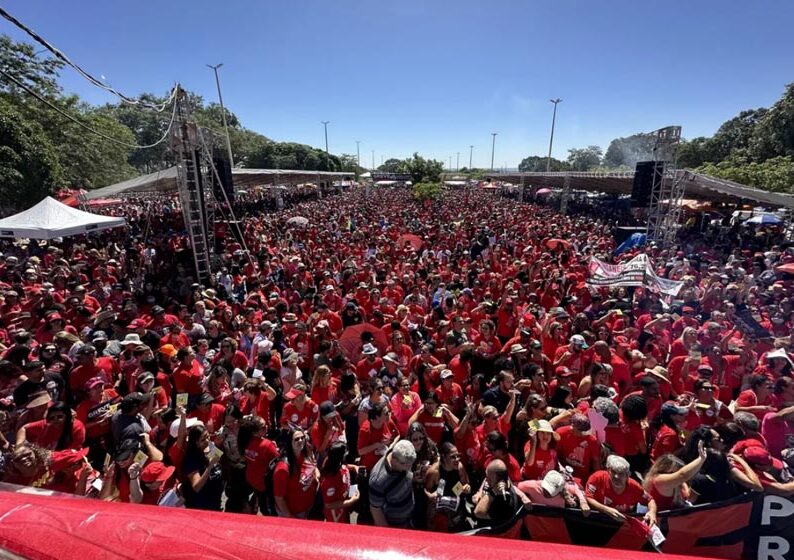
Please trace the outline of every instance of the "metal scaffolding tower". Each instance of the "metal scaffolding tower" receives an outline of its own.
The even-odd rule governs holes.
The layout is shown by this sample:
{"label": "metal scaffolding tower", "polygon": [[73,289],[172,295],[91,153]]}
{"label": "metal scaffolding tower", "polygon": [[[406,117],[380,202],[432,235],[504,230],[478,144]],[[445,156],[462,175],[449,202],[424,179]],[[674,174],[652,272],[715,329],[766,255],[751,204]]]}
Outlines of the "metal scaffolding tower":
{"label": "metal scaffolding tower", "polygon": [[654,240],[663,248],[668,248],[674,243],[681,211],[681,204],[685,189],[683,180],[677,176],[677,166],[675,156],[675,149],[680,140],[681,134],[681,126],[670,126],[658,130],[654,133],[656,137],[654,148],[654,170],[648,214],[647,232],[648,240]]}
{"label": "metal scaffolding tower", "polygon": [[[225,191],[220,185],[221,181],[212,159],[212,154],[201,130],[191,118],[184,90],[180,87],[176,97],[176,121],[174,125],[171,140],[171,145],[177,164],[178,192],[186,229],[189,233],[198,283],[206,283],[211,275],[213,269],[216,214],[225,219],[231,228],[238,228],[230,233],[239,239],[243,249],[247,251],[239,226]],[[215,198],[214,191],[220,191],[223,197],[222,201]],[[217,186],[213,189],[213,181],[217,181]]]}

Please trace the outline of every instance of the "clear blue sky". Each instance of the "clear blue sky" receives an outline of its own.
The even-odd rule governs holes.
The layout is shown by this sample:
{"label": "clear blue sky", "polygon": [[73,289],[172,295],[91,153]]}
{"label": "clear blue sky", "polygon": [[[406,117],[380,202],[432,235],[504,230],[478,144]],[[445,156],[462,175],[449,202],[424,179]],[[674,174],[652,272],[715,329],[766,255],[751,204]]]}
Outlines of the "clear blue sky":
{"label": "clear blue sky", "polygon": [[[247,127],[277,139],[323,146],[322,120],[329,120],[329,144],[333,153],[355,153],[355,140],[361,140],[361,163],[369,167],[373,148],[379,165],[381,157],[405,157],[414,151],[446,161],[460,151],[460,165],[468,165],[469,144],[474,144],[474,166],[490,166],[491,132],[497,131],[495,166],[515,167],[524,155],[547,153],[553,96],[560,98],[553,156],[564,159],[569,148],[597,144],[605,149],[611,139],[672,124],[682,124],[685,138],[712,134],[722,122],[744,109],[771,105],[794,78],[794,1],[707,0],[667,2],[635,0],[581,1],[463,0],[136,0],[3,0],[3,6],[92,72],[126,93],[165,92],[176,80],[210,100],[216,100],[215,82],[205,63],[224,62],[221,75],[225,103]],[[95,104],[111,99],[68,69],[63,71],[62,85]],[[23,35],[3,19],[0,29],[18,39]]]}

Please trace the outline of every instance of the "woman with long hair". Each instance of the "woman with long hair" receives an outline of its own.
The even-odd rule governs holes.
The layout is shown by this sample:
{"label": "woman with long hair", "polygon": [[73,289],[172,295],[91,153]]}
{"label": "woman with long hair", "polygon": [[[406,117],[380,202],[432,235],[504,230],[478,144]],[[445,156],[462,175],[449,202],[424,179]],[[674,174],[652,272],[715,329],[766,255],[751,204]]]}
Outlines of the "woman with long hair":
{"label": "woman with long hair", "polygon": [[542,480],[546,473],[557,468],[558,460],[556,446],[559,436],[554,430],[550,422],[546,420],[532,420],[530,424],[529,439],[524,448],[524,462],[521,473],[524,480]]}
{"label": "woman with long hair", "polygon": [[306,519],[314,506],[319,486],[319,474],[311,445],[308,441],[306,432],[301,429],[294,429],[289,432],[282,447],[282,452],[273,474],[273,487],[276,509],[278,517],[295,517]]}
{"label": "woman with long hair", "polygon": [[[461,455],[456,446],[448,442],[443,442],[439,448],[440,456],[439,462],[429,467],[425,479],[424,490],[429,501],[428,516],[428,528],[435,531],[448,532],[457,530],[464,522],[465,505],[463,497],[472,493],[467,471],[461,460]],[[444,499],[459,497],[456,509],[450,509],[449,501]]]}
{"label": "woman with long hair", "polygon": [[258,508],[262,515],[272,515],[272,510],[268,482],[272,462],[279,457],[279,452],[274,442],[266,437],[268,424],[261,416],[249,415],[240,419],[237,437],[237,445],[245,460],[245,482],[254,491],[258,504]]}
{"label": "woman with long hair", "polygon": [[428,438],[425,428],[420,422],[413,422],[408,428],[405,439],[409,440],[413,445],[416,451],[417,457],[412,467],[414,488],[414,526],[421,529],[425,527],[427,519],[426,511],[427,499],[424,489],[425,478],[430,467],[438,461],[438,450],[436,444]]}
{"label": "woman with long hair", "polygon": [[347,453],[347,445],[341,441],[335,441],[330,447],[320,469],[320,488],[324,505],[324,516],[326,521],[340,523],[350,523],[350,511],[358,503],[360,496],[358,492],[350,497],[349,492],[351,485],[351,474],[357,475],[357,466],[344,464]]}
{"label": "woman with long hair", "polygon": [[720,435],[713,427],[704,425],[697,428],[691,433],[687,444],[680,454],[681,460],[690,462],[698,456],[698,447],[702,441],[706,448],[707,456],[705,461],[699,472],[693,477],[690,483],[690,500],[694,503],[710,503],[730,499],[746,491],[764,491],[757,475],[741,456],[725,453],[726,448]]}
{"label": "woman with long hair", "polygon": [[203,425],[195,425],[188,430],[185,452],[182,466],[185,482],[182,487],[185,495],[185,504],[187,508],[221,511],[221,499],[224,488],[224,483],[219,463],[221,456],[217,453],[212,453],[214,446],[210,446],[210,434]]}
{"label": "woman with long hair", "polygon": [[688,483],[700,470],[705,462],[707,455],[705,444],[701,439],[697,446],[697,455],[693,460],[686,464],[676,456],[669,454],[665,454],[657,458],[645,477],[643,485],[646,491],[656,502],[658,511],[662,511],[680,508],[687,505],[690,498]]}
{"label": "woman with long hair", "polygon": [[82,447],[86,436],[85,426],[81,421],[73,418],[72,410],[65,402],[57,401],[48,408],[44,419],[28,423],[19,428],[16,435],[16,444],[20,445],[26,442],[32,443],[42,448],[50,450],[78,449]]}

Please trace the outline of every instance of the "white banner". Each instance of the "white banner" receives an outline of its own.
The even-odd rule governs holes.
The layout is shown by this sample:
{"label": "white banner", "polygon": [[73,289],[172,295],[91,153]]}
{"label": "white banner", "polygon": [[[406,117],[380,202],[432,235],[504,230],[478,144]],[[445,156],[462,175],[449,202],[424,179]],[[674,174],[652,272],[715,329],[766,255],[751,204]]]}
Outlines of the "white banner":
{"label": "white banner", "polygon": [[653,292],[675,297],[683,286],[683,282],[666,279],[658,276],[654,271],[650,261],[646,254],[641,254],[624,263],[614,264],[607,263],[596,258],[591,258],[588,268],[590,276],[586,283],[590,286],[598,287],[602,286],[619,287],[637,287],[642,286],[647,288]]}

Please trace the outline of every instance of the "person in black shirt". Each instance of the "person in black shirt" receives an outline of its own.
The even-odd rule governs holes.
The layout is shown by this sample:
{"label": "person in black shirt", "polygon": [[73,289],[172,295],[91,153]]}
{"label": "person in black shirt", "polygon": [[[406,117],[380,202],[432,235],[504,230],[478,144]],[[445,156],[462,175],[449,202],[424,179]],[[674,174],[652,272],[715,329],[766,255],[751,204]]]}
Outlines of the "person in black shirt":
{"label": "person in black shirt", "polygon": [[495,377],[496,385],[485,392],[482,398],[482,405],[487,406],[493,406],[498,410],[500,414],[504,413],[510,401],[514,378],[511,372],[505,371],[500,371]]}

